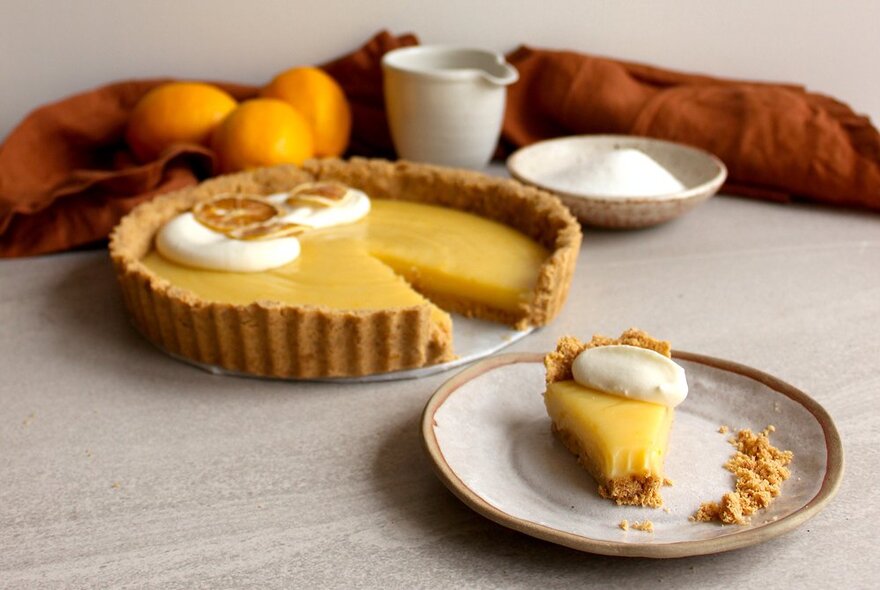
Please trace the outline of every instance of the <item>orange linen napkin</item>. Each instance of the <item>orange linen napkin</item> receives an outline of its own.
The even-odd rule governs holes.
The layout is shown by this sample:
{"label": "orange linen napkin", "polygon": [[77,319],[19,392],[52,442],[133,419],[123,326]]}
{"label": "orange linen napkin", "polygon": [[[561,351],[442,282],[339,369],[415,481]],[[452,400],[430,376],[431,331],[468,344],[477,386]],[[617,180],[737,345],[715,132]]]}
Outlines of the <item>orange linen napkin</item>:
{"label": "orange linen napkin", "polygon": [[[115,83],[35,110],[9,136],[0,148],[0,256],[23,256],[64,250],[105,238],[121,217],[137,205],[158,194],[193,184],[213,171],[213,153],[202,146],[181,144],[167,150],[155,161],[141,165],[135,162],[123,139],[129,113],[142,95],[166,79]],[[250,87],[222,84],[223,88],[239,99],[255,93]]]}
{"label": "orange linen napkin", "polygon": [[[521,81],[511,87],[503,132],[506,147],[516,147],[549,137],[586,133],[617,133],[647,135],[699,146],[721,157],[730,169],[728,192],[778,199],[801,197],[827,203],[880,209],[880,137],[868,120],[853,113],[846,105],[792,86],[727,81],[704,76],[683,74],[569,52],[542,51],[523,47],[508,57],[521,73]],[[0,256],[24,256],[64,250],[105,238],[122,215],[157,194],[192,184],[213,173],[213,153],[198,145],[175,145],[153,162],[137,165],[122,139],[129,112],[144,93],[164,80],[118,82],[35,110],[0,144]],[[388,155],[393,153],[385,119],[380,57],[391,49],[418,43],[414,35],[393,36],[383,31],[358,50],[323,66],[342,86],[351,102],[354,118],[351,154]],[[255,95],[255,87],[220,83],[239,100]]]}
{"label": "orange linen napkin", "polygon": [[[168,149],[154,162],[138,164],[126,146],[123,137],[129,114],[139,99],[153,87],[168,80],[121,81],[40,108],[29,115],[13,130],[0,147],[0,257],[25,256],[61,251],[106,238],[119,219],[137,205],[159,194],[194,184],[213,174],[214,156],[210,149],[198,145],[180,144]],[[393,155],[385,117],[382,91],[381,56],[390,49],[418,43],[413,35],[395,37],[383,31],[358,50],[324,66],[327,72],[340,81],[352,105],[353,115],[352,149],[359,153]],[[258,88],[228,83],[215,83],[241,101],[254,96]]]}

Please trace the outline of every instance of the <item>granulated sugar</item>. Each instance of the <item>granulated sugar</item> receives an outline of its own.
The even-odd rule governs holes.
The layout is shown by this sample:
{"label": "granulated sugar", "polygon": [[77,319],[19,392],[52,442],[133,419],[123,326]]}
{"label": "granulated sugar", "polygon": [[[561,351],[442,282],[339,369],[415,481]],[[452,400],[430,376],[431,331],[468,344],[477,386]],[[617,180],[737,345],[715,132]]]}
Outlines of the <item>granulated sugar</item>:
{"label": "granulated sugar", "polygon": [[615,197],[647,197],[660,196],[678,192],[686,187],[664,167],[644,152],[631,148],[623,148],[596,155],[548,175],[542,179],[542,184],[550,188],[564,192]]}

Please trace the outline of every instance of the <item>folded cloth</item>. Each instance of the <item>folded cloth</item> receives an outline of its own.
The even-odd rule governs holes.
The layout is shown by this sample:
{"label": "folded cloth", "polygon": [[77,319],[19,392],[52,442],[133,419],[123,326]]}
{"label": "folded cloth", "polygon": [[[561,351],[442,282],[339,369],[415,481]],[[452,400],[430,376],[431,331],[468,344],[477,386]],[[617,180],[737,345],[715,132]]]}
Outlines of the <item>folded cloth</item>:
{"label": "folded cloth", "polygon": [[563,51],[551,51],[521,47],[507,58],[520,71],[520,81],[510,88],[503,132],[506,140],[516,147],[563,135],[606,133],[646,136],[687,144],[707,150],[722,159],[730,172],[724,192],[777,200],[800,198],[829,204],[880,209],[880,136],[867,117],[856,115],[847,105],[825,96],[808,92],[799,86],[725,80],[707,76],[679,73],[648,66]]}
{"label": "folded cloth", "polygon": [[[589,133],[615,133],[651,136],[701,147],[719,156],[729,168],[728,192],[779,200],[798,197],[831,204],[880,209],[880,136],[868,120],[831,98],[808,93],[798,86],[733,81],[681,73],[570,52],[537,50],[522,46],[507,58],[520,70],[520,81],[510,88],[503,130],[504,146],[510,149],[555,136]],[[142,95],[165,80],[144,80],[111,84],[38,109],[26,117],[0,146],[0,257],[33,255],[64,250],[104,239],[118,220],[135,206],[160,193],[191,185],[213,173],[214,154],[203,146],[183,144],[170,147],[153,162],[137,164],[122,139],[129,113]],[[382,90],[381,56],[393,49],[418,43],[413,35],[394,36],[382,31],[357,51],[321,66],[342,85],[354,112],[350,154],[392,156]],[[256,95],[256,87],[218,83],[240,101]]]}
{"label": "folded cloth", "polygon": [[[15,128],[0,148],[0,256],[23,256],[64,250],[105,238],[121,217],[137,205],[158,194],[193,184],[212,172],[213,154],[203,146],[180,144],[169,148],[156,160],[142,165],[135,162],[123,139],[129,113],[142,95],[165,80],[145,80],[112,84],[37,109]],[[219,84],[238,99],[254,93],[253,89],[244,86]]]}
{"label": "folded cloth", "polygon": [[[65,250],[106,238],[119,219],[139,204],[159,194],[197,183],[213,173],[214,155],[207,147],[191,144],[178,144],[169,148],[154,161],[138,164],[125,144],[124,134],[129,114],[141,97],[153,88],[169,79],[120,82],[77,95],[40,108],[29,115],[13,130],[0,147],[0,257],[25,256]],[[353,153],[391,155],[393,151],[385,117],[382,90],[381,56],[390,49],[418,43],[412,34],[396,37],[382,31],[357,51],[324,65],[327,72],[340,82],[352,106],[354,122],[352,140]],[[258,89],[252,86],[214,82],[238,100],[254,97]]]}

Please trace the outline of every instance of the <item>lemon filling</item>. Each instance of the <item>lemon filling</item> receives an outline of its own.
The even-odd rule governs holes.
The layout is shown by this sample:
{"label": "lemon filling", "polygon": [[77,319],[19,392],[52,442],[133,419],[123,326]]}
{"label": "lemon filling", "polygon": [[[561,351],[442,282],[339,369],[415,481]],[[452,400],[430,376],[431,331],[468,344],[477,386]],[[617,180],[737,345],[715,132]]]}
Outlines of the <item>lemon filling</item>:
{"label": "lemon filling", "polygon": [[591,433],[579,436],[581,446],[593,462],[591,473],[600,482],[629,476],[633,474],[642,476],[662,475],[668,435],[673,416],[672,408],[656,403],[626,399],[583,386],[571,380],[549,384],[544,398],[547,410],[558,430],[573,433]]}
{"label": "lemon filling", "polygon": [[410,285],[430,293],[464,298],[504,310],[514,311],[531,297],[540,267],[548,255],[547,250],[526,236],[499,223],[460,211],[416,203],[373,199],[368,215],[356,222],[325,228],[312,228],[296,236],[300,246],[299,256],[286,264],[257,272],[233,272],[195,268],[167,259],[154,250],[141,261],[158,276],[209,301],[246,305],[258,301],[274,301],[298,305],[318,305],[341,309],[376,309],[423,305],[428,301]]}

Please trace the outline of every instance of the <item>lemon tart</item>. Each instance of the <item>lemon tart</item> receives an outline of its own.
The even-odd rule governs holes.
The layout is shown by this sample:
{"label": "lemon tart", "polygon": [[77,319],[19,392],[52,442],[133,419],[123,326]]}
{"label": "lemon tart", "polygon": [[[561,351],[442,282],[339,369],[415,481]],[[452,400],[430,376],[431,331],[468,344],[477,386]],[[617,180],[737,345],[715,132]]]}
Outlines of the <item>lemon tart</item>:
{"label": "lemon tart", "polygon": [[614,339],[595,335],[588,343],[573,337],[564,337],[558,342],[556,350],[545,357],[547,387],[544,396],[546,408],[551,419],[553,432],[597,482],[599,494],[620,504],[656,507],[663,505],[660,490],[665,480],[663,467],[675,408],[688,393],[683,369],[671,360],[669,342],[656,340],[639,330],[631,329]]}
{"label": "lemon tart", "polygon": [[[290,378],[357,376],[413,368],[447,361],[455,357],[450,311],[521,328],[544,325],[557,315],[566,298],[582,237],[576,221],[556,197],[520,184],[475,173],[404,162],[357,159],[346,161],[328,159],[219,177],[144,204],[123,219],[111,235],[110,251],[126,306],[136,327],[151,341],[175,355],[204,364],[256,375]],[[233,237],[230,247],[260,251],[267,235],[288,246],[270,268],[260,267],[266,256],[245,257],[241,267],[209,268],[175,256],[173,233],[166,229],[188,214],[194,215],[202,224]],[[368,215],[334,225],[303,228],[280,217],[265,204],[270,195],[287,194],[287,200],[333,201],[337,185],[371,197]],[[282,221],[231,228],[220,227],[230,210],[250,223],[252,216],[274,216]],[[301,186],[319,186],[327,195],[295,195]],[[195,248],[190,253],[195,261],[208,257],[209,249]],[[216,256],[228,262],[224,251]]]}

